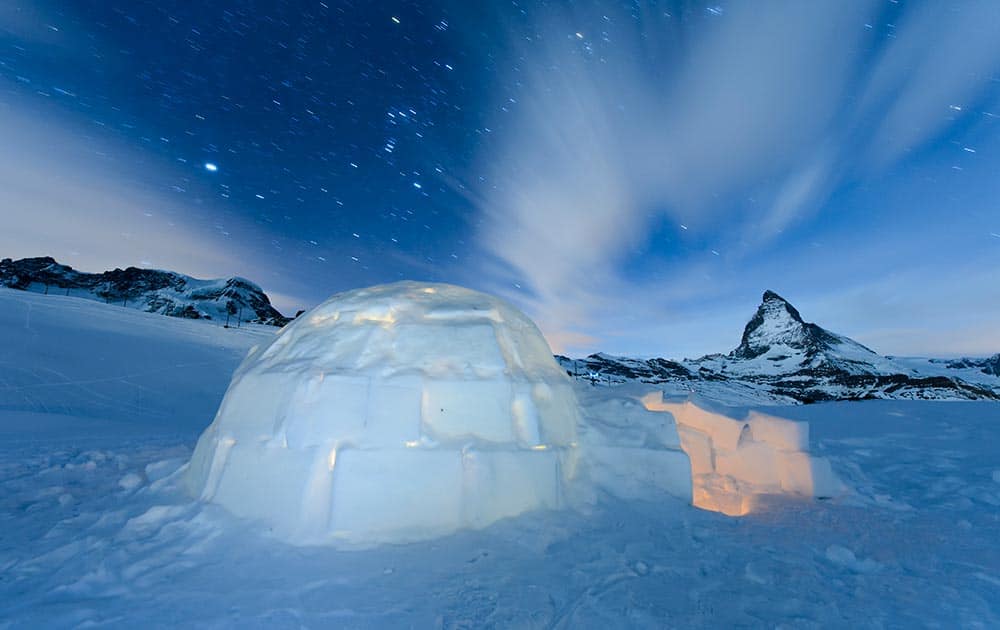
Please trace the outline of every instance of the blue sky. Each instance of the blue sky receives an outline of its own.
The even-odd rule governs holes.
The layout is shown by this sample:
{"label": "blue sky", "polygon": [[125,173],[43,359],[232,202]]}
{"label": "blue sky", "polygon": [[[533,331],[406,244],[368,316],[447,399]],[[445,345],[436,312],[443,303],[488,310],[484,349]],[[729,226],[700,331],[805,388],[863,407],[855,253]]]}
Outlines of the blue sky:
{"label": "blue sky", "polygon": [[995,3],[797,2],[418,2],[95,2],[13,1],[0,7],[0,207],[4,215],[0,246],[3,256],[50,255],[86,271],[129,265],[169,268],[203,277],[239,274],[260,282],[286,313],[312,305],[339,290],[407,278],[453,282],[503,295],[535,317],[556,350],[576,354],[593,351],[678,357],[732,349],[765,288],[783,294],[808,318],[887,354],[985,354],[1000,351],[1000,6]]}

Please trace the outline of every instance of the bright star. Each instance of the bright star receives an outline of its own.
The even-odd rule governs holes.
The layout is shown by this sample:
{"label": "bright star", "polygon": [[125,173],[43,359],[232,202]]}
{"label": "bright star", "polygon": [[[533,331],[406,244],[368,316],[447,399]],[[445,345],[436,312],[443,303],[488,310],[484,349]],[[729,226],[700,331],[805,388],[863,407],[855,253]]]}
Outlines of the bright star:
{"label": "bright star", "polygon": [[209,162],[204,164],[204,168],[208,171],[211,172],[215,172],[218,170],[218,166],[213,163]]}

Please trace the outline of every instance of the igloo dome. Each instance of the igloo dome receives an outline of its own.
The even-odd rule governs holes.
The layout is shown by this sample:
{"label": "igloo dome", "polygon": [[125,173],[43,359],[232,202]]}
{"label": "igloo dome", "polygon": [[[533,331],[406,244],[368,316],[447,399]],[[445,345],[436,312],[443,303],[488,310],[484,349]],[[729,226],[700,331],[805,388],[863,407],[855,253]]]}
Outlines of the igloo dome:
{"label": "igloo dome", "polygon": [[199,439],[187,473],[187,485],[195,497],[222,505],[236,515],[261,519],[286,540],[313,543],[340,539],[359,543],[423,539],[466,527],[477,527],[533,509],[559,507],[564,483],[572,474],[578,407],[571,385],[536,326],[518,310],[495,297],[452,285],[403,282],[340,293],[287,325],[270,343],[253,349],[237,370],[214,421]]}

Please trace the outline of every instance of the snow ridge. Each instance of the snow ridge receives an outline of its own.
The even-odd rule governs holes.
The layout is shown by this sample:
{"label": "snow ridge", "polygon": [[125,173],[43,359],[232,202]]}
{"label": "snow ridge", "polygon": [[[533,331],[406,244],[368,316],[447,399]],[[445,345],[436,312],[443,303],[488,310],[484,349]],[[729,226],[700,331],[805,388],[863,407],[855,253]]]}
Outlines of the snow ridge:
{"label": "snow ridge", "polygon": [[223,279],[200,280],[175,272],[131,267],[96,273],[80,272],[49,257],[37,257],[14,260],[7,258],[0,261],[0,286],[41,293],[51,293],[100,301],[174,317],[222,321],[236,325],[247,322],[277,326],[282,326],[290,320],[275,309],[261,287],[246,279],[238,277]]}
{"label": "snow ridge", "polygon": [[760,306],[745,328],[739,346],[726,355],[717,354],[679,361],[657,358],[648,360],[597,354],[581,359],[557,358],[571,376],[596,383],[621,383],[633,381],[673,385],[678,393],[687,391],[718,398],[723,395],[735,404],[759,403],[768,404],[808,403],[821,401],[873,399],[1000,400],[1000,355],[986,359],[964,359],[953,361],[885,357],[848,337],[831,332],[816,324],[804,321],[797,309],[774,291],[764,291]]}

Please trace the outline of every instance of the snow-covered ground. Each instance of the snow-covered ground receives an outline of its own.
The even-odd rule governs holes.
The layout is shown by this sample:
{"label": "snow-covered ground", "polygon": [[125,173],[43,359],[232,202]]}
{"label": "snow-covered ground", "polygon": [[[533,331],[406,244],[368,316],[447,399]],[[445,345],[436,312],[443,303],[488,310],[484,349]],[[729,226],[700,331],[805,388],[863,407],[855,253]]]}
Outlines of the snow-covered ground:
{"label": "snow-covered ground", "polygon": [[1000,403],[879,401],[768,408],[767,413],[810,422],[812,452],[827,458],[853,493],[826,501],[767,500],[739,519],[700,510],[653,491],[628,501],[598,492],[584,509],[536,513],[428,542],[355,551],[286,545],[258,525],[234,519],[218,506],[193,503],[182,490],[178,471],[187,462],[200,432],[210,423],[232,373],[248,349],[274,333],[274,329],[223,329],[210,323],[167,318],[76,299],[0,290],[0,627],[58,627],[100,625],[116,627],[533,627],[1000,627]]}

